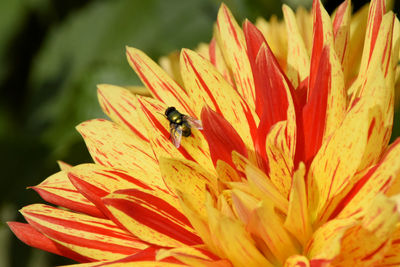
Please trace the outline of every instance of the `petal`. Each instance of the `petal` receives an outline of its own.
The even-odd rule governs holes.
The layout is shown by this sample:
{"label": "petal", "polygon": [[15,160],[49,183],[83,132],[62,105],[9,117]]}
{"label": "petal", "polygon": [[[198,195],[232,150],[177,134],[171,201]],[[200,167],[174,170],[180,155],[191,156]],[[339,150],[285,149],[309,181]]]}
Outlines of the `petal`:
{"label": "petal", "polygon": [[310,263],[308,259],[304,256],[300,255],[292,255],[294,256],[290,256],[285,262],[284,267],[310,267]]}
{"label": "petal", "polygon": [[291,255],[297,254],[300,252],[294,241],[284,227],[283,228],[282,222],[279,217],[274,210],[272,203],[268,201],[262,201],[254,211],[250,219],[249,223],[247,227],[248,231],[262,239],[279,262],[283,262]]}
{"label": "petal", "polygon": [[160,161],[160,167],[164,180],[170,189],[175,192],[183,192],[191,196],[191,203],[201,214],[205,214],[204,205],[206,190],[211,190],[212,192],[216,192],[217,186],[217,180],[216,176],[206,170],[198,164],[185,160],[161,158]]}
{"label": "petal", "polygon": [[363,98],[352,108],[343,121],[342,125],[335,131],[331,138],[324,142],[311,164],[307,179],[309,189],[308,191],[310,210],[314,211],[311,216],[313,220],[317,219],[326,220],[329,216],[335,206],[330,206],[330,201],[337,195],[344,190],[349,190],[348,185],[355,181],[353,179],[354,174],[363,170],[375,162],[382,148],[381,141],[374,136],[382,130],[381,125],[375,125],[374,121],[379,122],[382,117],[382,113],[378,106],[374,104],[374,98]]}
{"label": "petal", "polygon": [[351,5],[349,4],[349,0],[346,0],[339,6],[335,15],[333,23],[333,30],[335,47],[335,51],[342,66],[343,72],[347,71],[348,58],[350,33],[351,11]]}
{"label": "petal", "polygon": [[175,147],[171,139],[170,124],[167,118],[163,115],[168,106],[154,99],[142,97],[138,97],[143,111],[141,119],[142,123],[145,124],[148,130],[148,134],[152,148],[158,160],[163,157],[170,158],[179,158],[191,160],[197,162],[211,172],[215,172],[213,164],[210,158],[210,153],[207,147],[207,143],[205,139],[202,131],[192,128],[190,137],[182,137],[180,148]]}
{"label": "petal", "polygon": [[323,225],[316,230],[305,248],[304,254],[307,255],[307,258],[314,260],[328,261],[329,262],[333,260],[340,252],[341,248],[341,241],[344,235],[349,228],[353,227],[357,223],[352,219],[336,219],[328,222]]}
{"label": "petal", "polygon": [[30,225],[25,223],[13,222],[6,222],[14,234],[23,242],[29,246],[33,247],[59,255],[65,257],[70,258],[76,261],[81,262],[86,262],[90,260],[90,259],[80,255],[65,247],[53,241],[38,231]]}
{"label": "petal", "polygon": [[115,220],[116,220],[128,230],[136,236],[145,241],[159,246],[174,247],[181,246],[184,244],[189,245],[202,244],[201,240],[194,232],[185,216],[177,209],[168,203],[171,201],[171,196],[144,190],[134,189],[126,189],[124,190],[119,190],[102,199],[104,203],[111,213]]}
{"label": "petal", "polygon": [[140,50],[131,47],[127,47],[127,55],[128,61],[131,66],[136,72],[146,86],[151,92],[154,97],[169,106],[175,106],[178,110],[191,116],[196,116],[191,108],[195,106],[187,95],[185,91],[163,70],[159,66]]}
{"label": "petal", "polygon": [[355,266],[376,266],[383,258],[390,247],[390,240],[400,219],[400,215],[397,210],[396,203],[382,194],[377,196],[369,208],[365,211],[365,216],[362,220],[360,225],[353,227],[346,232],[341,242],[341,252],[333,263],[333,265],[346,266],[354,265]]}
{"label": "petal", "polygon": [[396,228],[395,232],[391,235],[391,245],[389,249],[385,254],[380,266],[398,266],[400,263],[400,227],[399,224]]}
{"label": "petal", "polygon": [[[386,193],[395,180],[400,174],[400,167],[398,163],[400,156],[400,139],[397,139],[395,143],[392,144],[390,148],[381,159],[379,163],[369,170],[366,175],[359,180],[348,194],[338,206],[331,216],[332,217],[339,213],[339,217],[358,216],[366,211],[373,202],[376,196],[380,193]],[[344,209],[341,212],[340,209]]]}
{"label": "petal", "polygon": [[101,198],[119,189],[140,188],[150,190],[157,190],[170,193],[161,178],[157,181],[151,181],[151,177],[146,177],[137,172],[133,172],[105,167],[94,164],[83,164],[76,166],[69,171],[68,175],[71,181],[77,189],[100,209],[104,214],[108,214],[107,209],[105,208]]}
{"label": "petal", "polygon": [[215,166],[218,160],[224,161],[234,167],[231,156],[232,151],[236,151],[240,154],[246,157],[248,156],[248,152],[246,147],[242,139],[236,131],[228,121],[223,117],[209,108],[205,107],[202,111],[201,118],[203,125],[204,130],[203,131],[209,147],[212,160]]}
{"label": "petal", "polygon": [[211,38],[213,39],[210,41],[209,50],[209,61],[215,66],[219,73],[221,73],[227,82],[234,87],[235,87],[235,85],[229,69],[223,57],[222,52],[219,46],[218,46],[215,38]]}
{"label": "petal", "polygon": [[34,204],[23,208],[21,212],[29,224],[55,242],[64,246],[82,256],[92,260],[108,260],[117,259],[137,252],[144,249],[148,246],[128,233],[122,230],[109,220],[102,219],[71,212],[40,204]]}
{"label": "petal", "polygon": [[237,189],[233,189],[231,194],[233,211],[234,211],[237,217],[246,225],[248,224],[251,215],[254,209],[256,208],[259,201],[254,197],[253,196],[242,191]]}
{"label": "petal", "polygon": [[39,185],[31,187],[33,189],[45,200],[50,203],[69,209],[97,217],[104,217],[104,214],[90,201],[76,189],[69,179],[66,171],[61,171],[49,177],[41,183]]}
{"label": "petal", "polygon": [[292,182],[292,178],[294,167],[294,148],[291,149],[287,146],[291,144],[290,139],[288,132],[290,132],[287,121],[281,121],[273,125],[266,139],[266,153],[268,160],[269,172],[269,176],[271,180],[281,194],[286,198],[288,197]]}
{"label": "petal", "polygon": [[288,41],[288,48],[287,67],[286,72],[289,79],[295,88],[307,77],[309,76],[310,62],[310,58],[298,27],[295,15],[288,5],[283,4],[283,10],[284,20],[286,24],[286,28]]}
{"label": "petal", "polygon": [[152,181],[160,177],[157,162],[148,144],[137,136],[116,124],[106,120],[96,119],[98,120],[91,120],[80,124],[77,128],[80,133],[83,137],[90,153],[95,162],[101,165],[109,167],[123,168],[134,171],[142,175],[143,177],[150,176]]}
{"label": "petal", "polygon": [[104,112],[115,122],[126,129],[135,133],[138,137],[144,141],[148,142],[147,131],[141,122],[138,110],[140,106],[135,96],[129,91],[121,87],[106,84],[98,85],[98,94],[99,102]]}
{"label": "petal", "polygon": [[246,265],[251,266],[273,266],[260,252],[256,247],[250,235],[239,221],[231,219],[222,215],[208,203],[207,209],[209,226],[212,237],[215,244],[218,249],[218,255],[222,258],[227,258],[231,261],[233,265],[244,266]]}
{"label": "petal", "polygon": [[272,202],[276,208],[283,212],[287,215],[288,207],[288,201],[277,189],[268,176],[258,168],[251,163],[244,157],[237,153],[233,152],[232,155],[233,161],[237,169],[242,172],[246,174],[247,181],[251,189],[251,193],[261,199],[264,199]]}
{"label": "petal", "polygon": [[224,117],[235,129],[244,141],[248,147],[253,147],[252,137],[256,134],[252,130],[256,128],[256,124],[258,124],[258,118],[256,114],[252,112],[248,105],[215,68],[212,64],[194,52],[184,48],[181,53],[181,64],[182,76],[184,80],[186,89],[188,87],[188,95],[192,98],[204,103],[195,106],[196,114],[200,115],[202,107],[206,105]]}
{"label": "petal", "polygon": [[305,178],[305,165],[302,163],[300,163],[299,168],[294,174],[293,178],[293,182],[290,193],[288,213],[284,224],[285,228],[304,246],[309,239],[312,233],[312,227],[310,222],[308,208],[306,191]]}
{"label": "petal", "polygon": [[216,38],[225,59],[233,75],[237,90],[244,100],[249,104],[251,108],[255,108],[255,92],[253,76],[246,50],[246,42],[242,31],[229,10],[223,3],[219,9],[216,30]]}

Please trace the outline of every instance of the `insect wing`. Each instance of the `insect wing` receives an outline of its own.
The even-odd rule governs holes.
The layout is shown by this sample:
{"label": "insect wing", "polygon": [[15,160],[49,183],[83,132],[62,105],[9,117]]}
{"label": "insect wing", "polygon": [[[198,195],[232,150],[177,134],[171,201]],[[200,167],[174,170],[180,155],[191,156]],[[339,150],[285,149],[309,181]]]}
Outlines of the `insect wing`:
{"label": "insect wing", "polygon": [[197,129],[202,130],[203,128],[201,120],[196,119],[192,117],[185,115],[184,115],[183,119],[187,121],[190,126]]}
{"label": "insect wing", "polygon": [[171,124],[170,132],[171,134],[172,142],[176,148],[179,148],[180,146],[182,135],[182,127],[175,124]]}

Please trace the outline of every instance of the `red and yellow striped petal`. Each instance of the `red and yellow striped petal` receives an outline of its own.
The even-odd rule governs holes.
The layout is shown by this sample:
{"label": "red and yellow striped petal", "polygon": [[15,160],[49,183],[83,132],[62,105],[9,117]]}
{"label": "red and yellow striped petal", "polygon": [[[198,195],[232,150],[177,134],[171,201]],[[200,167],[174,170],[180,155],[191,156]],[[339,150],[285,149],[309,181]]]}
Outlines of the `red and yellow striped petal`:
{"label": "red and yellow striped petal", "polygon": [[293,182],[291,188],[289,199],[289,206],[287,216],[284,225],[287,230],[304,246],[309,239],[312,233],[312,227],[310,222],[309,215],[307,200],[305,180],[305,165],[301,162],[298,169],[293,176]]}
{"label": "red and yellow striped petal", "polygon": [[90,153],[95,162],[106,167],[110,167],[121,168],[134,171],[146,178],[148,176],[153,180],[160,178],[158,165],[150,146],[144,141],[136,135],[130,132],[118,125],[112,122],[105,120],[97,119],[81,123],[77,128],[80,133],[83,137]]}
{"label": "red and yellow striped petal", "polygon": [[66,171],[61,171],[49,177],[41,183],[39,185],[30,187],[36,191],[43,199],[50,203],[69,209],[79,212],[97,217],[104,217],[103,213],[90,201],[76,189],[69,179]]}
{"label": "red and yellow striped petal", "polygon": [[55,242],[48,238],[44,235],[36,230],[35,228],[30,225],[25,223],[15,222],[6,222],[12,231],[21,241],[30,246],[59,255],[65,257],[72,259],[79,262],[86,262],[91,260]]}
{"label": "red and yellow striped petal", "polygon": [[256,198],[251,195],[247,193],[237,189],[233,189],[231,193],[232,205],[233,210],[235,213],[237,218],[239,218],[246,226],[249,222],[249,221],[254,209],[256,209],[259,202]]}
{"label": "red and yellow striped petal", "polygon": [[400,175],[400,167],[398,163],[400,156],[400,139],[397,139],[382,158],[379,163],[369,170],[367,174],[358,181],[350,192],[346,197],[338,208],[344,208],[339,214],[339,217],[359,216],[365,212],[379,193],[386,193],[394,182]]}
{"label": "red and yellow striped petal", "polygon": [[190,97],[199,101],[195,108],[196,115],[200,115],[202,108],[206,105],[224,117],[235,129],[248,147],[253,147],[253,139],[254,133],[250,132],[255,129],[258,122],[258,117],[241,97],[214,67],[212,64],[194,52],[184,48],[181,53],[181,66],[182,76]]}
{"label": "red and yellow striped petal", "polygon": [[276,187],[281,194],[286,198],[289,196],[290,189],[292,184],[292,177],[294,169],[294,147],[288,147],[292,144],[295,143],[294,139],[290,139],[294,136],[289,136],[290,128],[288,121],[281,121],[272,126],[270,131],[266,138],[266,154],[268,158],[269,176],[272,182]]}
{"label": "red and yellow striped petal", "polygon": [[196,104],[189,98],[184,90],[163,70],[157,64],[141,51],[135,48],[127,47],[127,54],[128,62],[138,75],[142,81],[155,98],[169,106],[174,106],[183,113],[194,116],[193,108]]}
{"label": "red and yellow striped petal", "polygon": [[329,263],[340,253],[341,247],[341,241],[347,230],[356,225],[356,221],[352,219],[336,219],[328,222],[323,225],[316,230],[305,248],[304,254],[310,259],[316,261],[320,261]]}
{"label": "red and yellow striped petal", "polygon": [[209,203],[207,205],[208,222],[212,238],[216,248],[218,256],[222,258],[228,258],[234,266],[267,266],[265,267],[273,266],[256,247],[249,233],[240,222],[224,216]]}
{"label": "red and yellow striped petal", "polygon": [[335,206],[330,206],[330,201],[350,184],[353,182],[353,176],[356,172],[361,171],[375,162],[382,148],[381,140],[374,138],[383,129],[377,122],[381,121],[382,113],[378,106],[374,104],[374,99],[367,97],[362,99],[352,108],[343,121],[342,125],[335,132],[330,139],[324,142],[314,159],[310,167],[308,175],[308,189],[309,202],[312,220],[325,218],[329,217],[331,210]]}
{"label": "red and yellow striped petal", "polygon": [[237,90],[244,100],[249,104],[251,108],[255,108],[255,92],[254,81],[251,68],[246,50],[246,42],[242,31],[229,10],[223,3],[219,9],[216,30],[216,39],[226,61],[233,75]]}
{"label": "red and yellow striped petal", "polygon": [[101,198],[117,190],[133,188],[162,191],[170,194],[160,175],[160,179],[155,182],[151,181],[151,177],[146,177],[137,172],[133,172],[105,167],[94,164],[82,164],[71,169],[68,174],[71,181],[78,190],[100,209],[103,213],[107,214],[107,211],[104,206]]}
{"label": "red and yellow striped petal", "polygon": [[210,41],[209,50],[209,61],[215,66],[219,73],[221,73],[227,82],[234,88],[235,88],[235,84],[232,77],[229,69],[223,57],[222,52],[220,48],[217,43],[215,38],[211,38],[213,39]]}
{"label": "red and yellow striped petal", "polygon": [[281,220],[274,210],[274,207],[272,203],[268,201],[262,201],[259,205],[254,211],[249,221],[247,228],[250,233],[256,235],[262,239],[279,262],[284,262],[289,256],[300,253],[299,249],[294,241],[286,230],[283,226]]}
{"label": "red and yellow striped petal", "polygon": [[121,229],[111,221],[86,215],[71,212],[40,204],[34,204],[23,208],[21,212],[30,225],[53,241],[68,248],[76,253],[93,261],[95,260],[100,261],[118,259],[145,249],[148,245],[134,237],[129,233]]}
{"label": "red and yellow striped petal", "polygon": [[202,243],[201,239],[195,234],[188,220],[182,213],[169,203],[172,198],[170,195],[158,193],[141,189],[127,189],[123,190],[119,190],[102,199],[105,205],[111,213],[115,220],[125,227],[129,231],[142,240],[152,244],[168,247],[177,247],[185,245],[194,245]]}
{"label": "red and yellow striped petal", "polygon": [[400,225],[397,225],[395,232],[391,235],[391,244],[390,248],[386,252],[382,261],[379,266],[399,266],[400,264]]}
{"label": "red and yellow striped petal", "polygon": [[390,247],[390,243],[392,235],[396,230],[396,226],[400,220],[400,215],[397,210],[396,203],[385,196],[381,194],[376,197],[370,207],[365,211],[365,215],[360,224],[348,230],[341,240],[341,252],[333,262],[333,265],[342,266],[375,266],[379,264]]}
{"label": "red and yellow striped petal", "polygon": [[205,214],[204,205],[206,189],[212,192],[217,192],[217,178],[214,174],[210,173],[198,164],[185,160],[161,158],[159,164],[163,177],[167,185],[172,191],[179,192],[183,192],[191,196],[190,200],[192,204],[200,214]]}
{"label": "red and yellow striped petal", "polygon": [[334,18],[333,25],[334,43],[335,51],[341,64],[344,73],[347,73],[348,61],[349,44],[350,34],[351,12],[351,8],[350,1],[346,0],[339,6],[336,13]]}
{"label": "red and yellow striped petal", "polygon": [[143,112],[142,117],[142,123],[145,124],[148,130],[148,134],[152,148],[158,160],[163,157],[172,158],[181,158],[191,160],[197,162],[211,172],[215,172],[213,164],[210,159],[210,153],[202,131],[192,128],[190,137],[182,137],[180,148],[175,147],[171,139],[170,127],[168,119],[163,115],[168,106],[167,106],[155,99],[139,97],[139,101],[142,106]]}
{"label": "red and yellow striped petal", "polygon": [[144,141],[148,143],[147,130],[141,122],[139,112],[140,106],[135,96],[128,90],[124,88],[112,85],[102,84],[98,86],[98,96],[99,102],[103,110],[113,121],[117,123],[124,128],[134,133]]}
{"label": "red and yellow striped petal", "polygon": [[291,9],[287,5],[283,5],[283,12],[284,18],[286,25],[287,36],[288,42],[288,53],[287,62],[286,73],[294,88],[295,88],[305,79],[309,76],[310,62],[310,58],[298,27],[295,15]]}

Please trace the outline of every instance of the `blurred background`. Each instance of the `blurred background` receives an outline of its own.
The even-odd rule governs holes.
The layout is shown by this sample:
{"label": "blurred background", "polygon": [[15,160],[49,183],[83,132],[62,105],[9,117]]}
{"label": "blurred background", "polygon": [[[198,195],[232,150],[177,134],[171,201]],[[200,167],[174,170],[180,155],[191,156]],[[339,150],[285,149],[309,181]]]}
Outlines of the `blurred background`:
{"label": "blurred background", "polygon": [[[0,266],[51,266],[74,263],[66,259],[28,247],[18,240],[5,225],[6,221],[15,220],[24,221],[17,210],[26,205],[37,202],[43,202],[33,190],[26,190],[26,186],[35,185],[58,170],[57,159],[73,165],[91,161],[84,144],[74,127],[81,122],[88,119],[104,117],[97,102],[96,84],[105,83],[120,85],[138,85],[140,82],[125,60],[125,44],[141,49],[154,59],[183,47],[194,48],[201,42],[209,42],[219,6],[220,0],[125,0],[103,1],[99,0],[83,1],[74,0],[64,1],[36,0],[2,0],[0,5],[0,167]],[[273,13],[281,16],[281,4],[285,3],[294,8],[300,5],[310,8],[312,0],[225,0],[239,22],[246,18],[254,22],[259,15],[268,19]],[[330,14],[341,1],[323,1]],[[356,10],[367,1],[354,1],[353,5]],[[395,10],[399,15],[400,1],[395,1]],[[398,122],[393,136],[400,136]]]}

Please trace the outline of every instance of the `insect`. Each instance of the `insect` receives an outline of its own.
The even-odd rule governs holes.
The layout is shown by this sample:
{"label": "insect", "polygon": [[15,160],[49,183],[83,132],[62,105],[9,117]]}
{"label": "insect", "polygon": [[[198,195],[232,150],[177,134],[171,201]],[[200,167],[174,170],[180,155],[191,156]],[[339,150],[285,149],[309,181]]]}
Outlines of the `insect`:
{"label": "insect", "polygon": [[174,107],[168,107],[165,111],[165,115],[170,123],[170,132],[173,144],[178,148],[180,147],[181,140],[181,136],[188,137],[191,135],[191,127],[201,130],[203,129],[201,121],[191,117],[187,115],[182,114]]}

